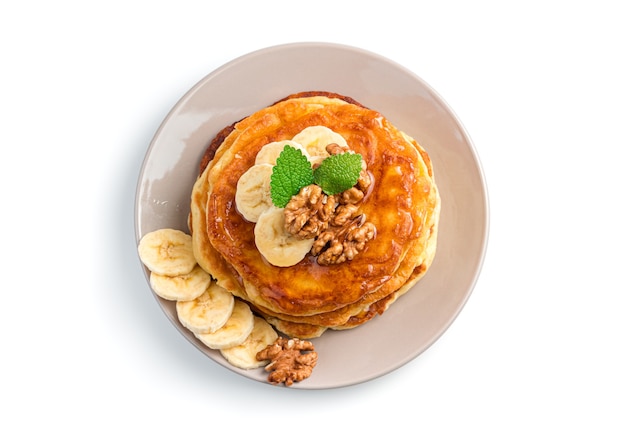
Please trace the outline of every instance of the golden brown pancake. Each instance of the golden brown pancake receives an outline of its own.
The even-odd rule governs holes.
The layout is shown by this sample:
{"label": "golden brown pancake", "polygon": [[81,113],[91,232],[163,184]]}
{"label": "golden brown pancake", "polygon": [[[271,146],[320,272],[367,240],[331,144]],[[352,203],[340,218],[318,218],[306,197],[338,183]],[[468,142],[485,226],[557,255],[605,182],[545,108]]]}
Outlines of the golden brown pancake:
{"label": "golden brown pancake", "polygon": [[[190,222],[195,254],[199,264],[223,287],[250,304],[252,308],[280,331],[292,337],[309,338],[320,336],[327,328],[348,329],[362,324],[381,314],[401,295],[417,283],[429,268],[435,254],[440,203],[430,158],[417,142],[399,130],[378,112],[367,108],[351,98],[328,92],[306,92],[292,95],[258,111],[221,131],[209,145],[200,165],[200,174],[192,190]],[[292,267],[276,267],[265,260],[255,246],[254,223],[247,221],[237,210],[235,195],[238,180],[254,163],[256,155],[263,146],[274,141],[289,140],[305,128],[319,125],[324,126],[343,136],[351,150],[362,155],[373,183],[360,206],[360,211],[376,228],[375,238],[367,243],[364,250],[351,260],[338,264],[322,265],[310,254]]]}

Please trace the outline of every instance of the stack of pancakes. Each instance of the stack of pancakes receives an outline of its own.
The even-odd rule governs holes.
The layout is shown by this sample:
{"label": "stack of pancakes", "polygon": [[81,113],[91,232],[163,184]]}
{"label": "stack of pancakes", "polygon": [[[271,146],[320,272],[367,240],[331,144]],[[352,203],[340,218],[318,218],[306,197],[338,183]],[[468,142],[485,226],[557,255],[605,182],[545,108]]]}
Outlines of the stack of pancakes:
{"label": "stack of pancakes", "polygon": [[[221,131],[210,143],[201,161],[199,178],[192,189],[190,223],[195,255],[199,264],[223,287],[247,303],[279,331],[291,337],[312,338],[319,336],[327,329],[348,329],[358,326],[383,313],[392,303],[420,280],[432,263],[436,248],[440,201],[429,156],[417,142],[389,122],[383,115],[339,94],[324,92],[306,92],[292,95],[258,111]],[[315,256],[309,255],[291,267],[276,267],[267,262],[255,247],[254,224],[237,212],[235,197],[239,177],[254,164],[257,152],[267,143],[290,139],[307,127],[320,125],[327,127],[344,137],[351,150],[362,155],[373,183],[360,207],[367,220],[376,226],[376,235],[354,259],[342,263],[324,266],[317,263]]]}

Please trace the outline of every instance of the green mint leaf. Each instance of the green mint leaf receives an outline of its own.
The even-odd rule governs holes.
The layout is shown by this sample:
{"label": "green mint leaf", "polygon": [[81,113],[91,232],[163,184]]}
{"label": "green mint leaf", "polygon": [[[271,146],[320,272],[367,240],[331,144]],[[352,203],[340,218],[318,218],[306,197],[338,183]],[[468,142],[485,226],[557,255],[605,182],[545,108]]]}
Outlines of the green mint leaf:
{"label": "green mint leaf", "polygon": [[280,208],[284,208],[292,197],[298,193],[302,187],[309,185],[313,182],[313,172],[312,167],[305,155],[300,150],[288,145],[287,144],[277,159],[276,164],[273,168],[270,185],[272,201],[274,205]]}
{"label": "green mint leaf", "polygon": [[357,183],[361,170],[362,155],[349,152],[339,154],[330,156],[324,159],[318,168],[313,171],[313,182],[321,187],[324,193],[331,195],[337,194],[351,188]]}

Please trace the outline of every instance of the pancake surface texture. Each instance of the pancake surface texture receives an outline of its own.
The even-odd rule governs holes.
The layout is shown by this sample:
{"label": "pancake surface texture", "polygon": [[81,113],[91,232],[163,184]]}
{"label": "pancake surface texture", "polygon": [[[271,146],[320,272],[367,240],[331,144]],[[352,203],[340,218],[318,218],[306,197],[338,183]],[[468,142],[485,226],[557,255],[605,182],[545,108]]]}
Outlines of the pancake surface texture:
{"label": "pancake surface texture", "polygon": [[[430,158],[419,144],[388,121],[383,115],[341,95],[324,92],[306,92],[292,95],[258,111],[221,131],[210,144],[201,162],[199,176],[192,190],[190,221],[194,252],[200,266],[213,276],[218,284],[246,302],[280,332],[292,337],[311,338],[319,336],[327,329],[348,329],[360,325],[381,314],[400,296],[410,289],[427,272],[435,255],[440,202]],[[304,245],[302,258],[293,265],[273,265],[260,251],[255,240],[256,222],[245,219],[237,187],[241,177],[253,167],[262,148],[275,142],[299,140],[309,131],[321,129],[345,142],[344,148],[361,155],[370,182],[358,204],[358,219],[370,223],[376,230],[354,257],[342,262],[325,265]],[[267,206],[260,205],[259,224],[271,211],[280,210],[266,199]],[[314,164],[316,152],[304,152]],[[267,227],[256,231],[268,232]]]}

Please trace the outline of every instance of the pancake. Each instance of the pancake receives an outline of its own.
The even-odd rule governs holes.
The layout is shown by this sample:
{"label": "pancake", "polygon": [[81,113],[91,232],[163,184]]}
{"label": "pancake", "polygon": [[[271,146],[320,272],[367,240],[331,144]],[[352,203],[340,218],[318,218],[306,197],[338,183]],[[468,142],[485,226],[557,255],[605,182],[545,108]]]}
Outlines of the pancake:
{"label": "pancake", "polygon": [[[417,283],[429,269],[435,255],[440,202],[430,159],[424,149],[413,139],[398,129],[381,114],[364,106],[352,98],[329,92],[306,92],[292,95],[278,101],[225,128],[211,141],[200,163],[199,176],[192,190],[190,224],[195,255],[201,267],[211,274],[218,284],[246,302],[279,331],[291,337],[308,338],[319,336],[327,329],[349,329],[363,324],[386,311],[394,301]],[[286,267],[271,264],[260,252],[255,241],[255,223],[246,219],[238,209],[236,200],[237,184],[242,175],[254,165],[257,154],[267,144],[292,139],[308,128],[322,126],[343,137],[349,150],[362,156],[371,183],[358,206],[360,216],[376,228],[374,235],[354,257],[338,264],[320,264],[319,258],[310,252],[295,264]]]}

